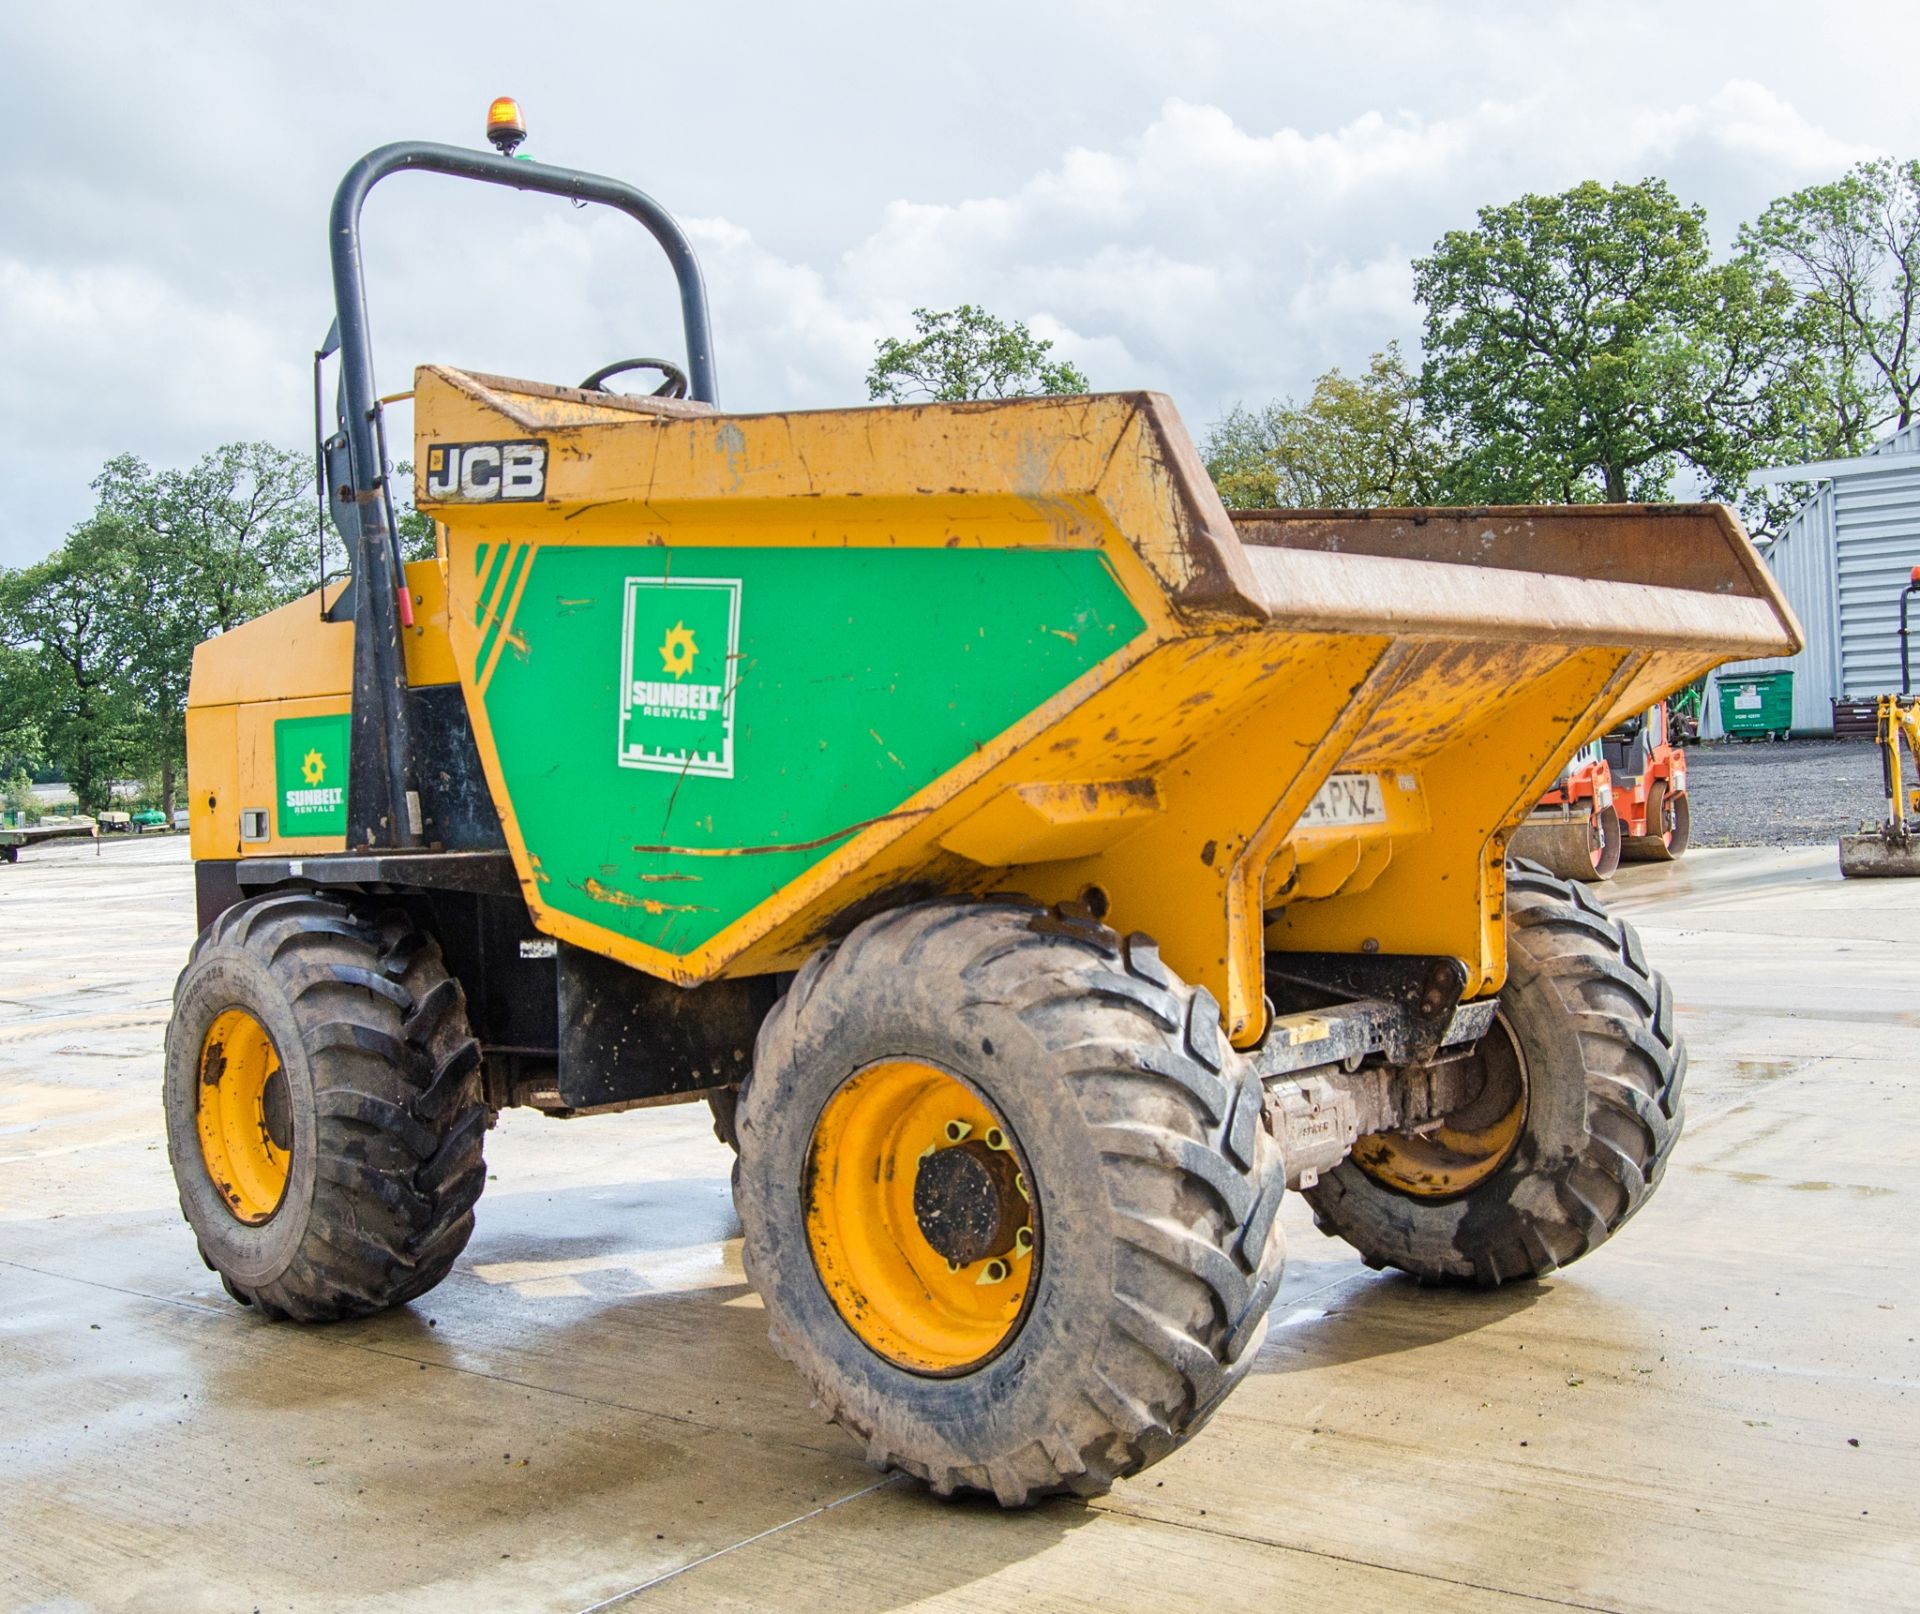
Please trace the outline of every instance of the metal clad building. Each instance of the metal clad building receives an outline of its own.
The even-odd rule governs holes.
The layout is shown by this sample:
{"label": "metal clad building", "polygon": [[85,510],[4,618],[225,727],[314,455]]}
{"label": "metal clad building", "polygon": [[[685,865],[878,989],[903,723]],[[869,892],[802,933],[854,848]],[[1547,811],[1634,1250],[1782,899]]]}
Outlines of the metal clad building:
{"label": "metal clad building", "polygon": [[[1802,733],[1831,733],[1833,699],[1870,697],[1899,688],[1898,600],[1913,567],[1920,564],[1920,422],[1915,422],[1857,460],[1822,462],[1818,487],[1764,554],[1768,565],[1805,629],[1807,647],[1795,658],[1747,662],[1720,671],[1718,678],[1787,667],[1795,671],[1793,729]],[[1703,738],[1719,735],[1718,699],[1710,684],[1703,717]]]}

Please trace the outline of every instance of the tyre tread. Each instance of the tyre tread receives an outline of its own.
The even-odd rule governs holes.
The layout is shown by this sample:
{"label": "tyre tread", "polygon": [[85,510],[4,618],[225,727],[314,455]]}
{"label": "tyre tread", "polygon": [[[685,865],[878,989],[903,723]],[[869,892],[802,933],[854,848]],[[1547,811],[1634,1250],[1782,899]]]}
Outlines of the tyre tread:
{"label": "tyre tread", "polygon": [[[1116,1250],[1128,1251],[1107,1317],[1090,1338],[1087,1371],[1063,1392],[1053,1426],[1014,1448],[979,1452],[970,1463],[930,1459],[886,1438],[808,1364],[814,1350],[769,1306],[770,1332],[777,1352],[806,1372],[822,1411],[857,1439],[870,1461],[915,1475],[937,1495],[984,1491],[1008,1507],[1056,1494],[1098,1495],[1192,1434],[1246,1372],[1279,1282],[1280,1244],[1275,1220],[1286,1176],[1264,1115],[1260,1086],[1244,1080],[1209,993],[1178,981],[1148,936],[1115,934],[1083,909],[1048,910],[1002,897],[975,903],[930,903],[891,912],[867,922],[809,961],[766,1023],[741,1105],[743,1137],[751,1135],[755,1085],[803,1045],[815,1019],[833,1017],[859,985],[926,960],[935,936],[958,1003],[991,1003],[1011,1012],[1047,1050],[1065,1102],[1078,1102],[1094,1150],[1126,1168],[1107,1172]],[[756,1230],[749,1224],[745,1249],[749,1275],[757,1269]],[[1178,1215],[1161,1214],[1144,1200],[1178,1204]]]}
{"label": "tyre tread", "polygon": [[230,1293],[266,1316],[312,1322],[366,1315],[419,1296],[444,1277],[465,1245],[485,1179],[482,1145],[489,1114],[481,1100],[479,1046],[468,1031],[463,990],[441,961],[438,946],[402,912],[376,913],[330,896],[301,891],[274,893],[238,904],[218,917],[197,940],[188,968],[215,946],[245,951],[279,981],[293,1009],[315,1086],[315,1189],[308,1224],[287,1270],[270,1282],[252,1287],[221,1275]]}
{"label": "tyre tread", "polygon": [[[1308,1192],[1318,1226],[1353,1242],[1370,1264],[1396,1265],[1426,1283],[1469,1282],[1487,1286],[1544,1275],[1592,1251],[1619,1230],[1657,1187],[1682,1127],[1686,1052],[1674,1026],[1672,987],[1649,966],[1635,927],[1607,912],[1584,884],[1560,879],[1534,864],[1515,862],[1507,868],[1509,929],[1524,941],[1533,982],[1554,996],[1575,1036],[1586,1106],[1585,1138],[1573,1158],[1533,1168],[1554,1173],[1553,1194],[1531,1196],[1483,1219],[1443,1258],[1420,1260],[1376,1230],[1374,1196],[1391,1192],[1368,1183],[1350,1159]],[[1422,1214],[1419,1202],[1400,1199],[1399,1222]],[[1610,1209],[1594,1197],[1608,1190],[1617,1201]]]}

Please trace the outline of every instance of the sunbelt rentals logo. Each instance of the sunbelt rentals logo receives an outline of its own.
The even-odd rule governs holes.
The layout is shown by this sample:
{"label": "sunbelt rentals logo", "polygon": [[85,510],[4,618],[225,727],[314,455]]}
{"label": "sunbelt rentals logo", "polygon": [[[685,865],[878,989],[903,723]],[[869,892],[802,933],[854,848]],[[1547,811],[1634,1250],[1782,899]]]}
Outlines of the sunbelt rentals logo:
{"label": "sunbelt rentals logo", "polygon": [[277,789],[276,798],[277,833],[282,837],[344,835],[347,830],[346,794],[350,729],[350,715],[340,714],[278,720],[274,726]]}
{"label": "sunbelt rentals logo", "polygon": [[742,584],[739,580],[630,577],[626,580],[618,763],[621,767],[723,778],[734,776],[734,723]]}

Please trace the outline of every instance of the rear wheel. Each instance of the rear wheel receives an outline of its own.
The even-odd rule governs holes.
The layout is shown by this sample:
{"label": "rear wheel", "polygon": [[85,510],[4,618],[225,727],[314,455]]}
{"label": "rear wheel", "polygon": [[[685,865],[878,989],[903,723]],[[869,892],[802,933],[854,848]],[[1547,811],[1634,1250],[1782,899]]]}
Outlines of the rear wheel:
{"label": "rear wheel", "polygon": [[1616,809],[1610,805],[1589,813],[1589,870],[1575,870],[1569,877],[1583,881],[1599,881],[1611,878],[1618,871],[1623,849],[1622,830]]}
{"label": "rear wheel", "polygon": [[1087,917],[1055,917],[1023,905],[935,903],[882,914],[813,959],[764,1025],[739,1109],[739,1204],[748,1270],[767,1307],[773,1343],[804,1375],[827,1414],[861,1441],[871,1462],[913,1473],[944,1495],[978,1490],[1014,1507],[1063,1490],[1090,1496],[1166,1454],[1199,1428],[1251,1364],[1280,1275],[1283,1172],[1257,1083],[1222,1039],[1214,1000],[1174,978],[1146,937],[1122,939]]}
{"label": "rear wheel", "polygon": [[1686,791],[1670,792],[1666,780],[1656,780],[1649,788],[1646,806],[1646,835],[1625,840],[1625,855],[1636,860],[1670,861],[1684,854],[1690,839],[1690,811]]}
{"label": "rear wheel", "polygon": [[443,1278],[469,1237],[484,1178],[479,1048],[468,1030],[461,988],[446,972],[437,946],[399,912],[373,916],[312,893],[288,891],[235,905],[204,931],[178,983],[166,1047],[165,1104],[170,1156],[183,1210],[205,1258],[233,1297],[268,1314],[312,1322],[367,1314],[421,1295]]}
{"label": "rear wheel", "polygon": [[1349,1158],[1306,1193],[1322,1230],[1348,1240],[1372,1266],[1395,1266],[1425,1281],[1493,1284],[1543,1275],[1600,1245],[1635,1213],[1657,1186],[1681,1130],[1685,1052],[1673,1025],[1672,993],[1665,980],[1647,967],[1636,932],[1601,909],[1585,891],[1534,869],[1509,870],[1509,973],[1496,1022],[1475,1053],[1483,1076],[1476,1099],[1434,1129],[1361,1138]]}

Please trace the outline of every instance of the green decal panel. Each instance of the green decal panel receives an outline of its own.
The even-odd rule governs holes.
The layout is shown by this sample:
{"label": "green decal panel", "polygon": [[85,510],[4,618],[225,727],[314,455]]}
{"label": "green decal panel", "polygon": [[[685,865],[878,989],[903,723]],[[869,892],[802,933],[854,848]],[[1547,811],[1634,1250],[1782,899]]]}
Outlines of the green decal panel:
{"label": "green decal panel", "polygon": [[345,713],[277,720],[274,725],[275,772],[275,830],[279,837],[345,835],[348,826],[346,796],[349,757],[350,717]]}
{"label": "green decal panel", "polygon": [[732,678],[739,668],[739,621],[742,580],[627,577],[623,628],[620,766],[675,774],[729,778],[733,777],[735,685]]}
{"label": "green decal panel", "polygon": [[[484,699],[511,803],[547,900],[555,908],[663,950],[685,955],[786,886],[1134,638],[1145,624],[1095,552],[545,546],[519,563],[531,570]],[[498,569],[498,553],[475,557],[481,569]]]}

